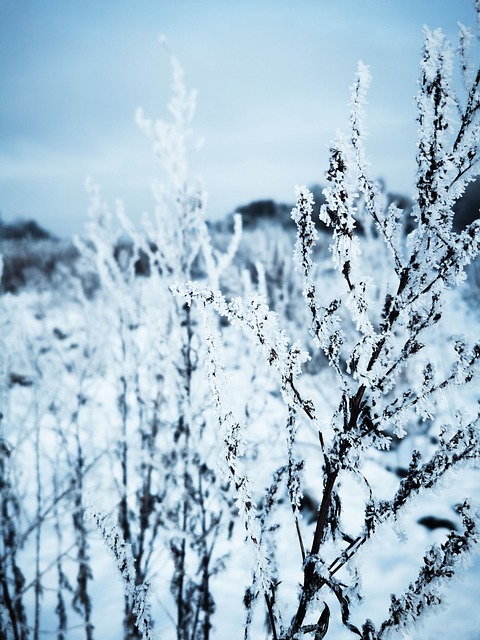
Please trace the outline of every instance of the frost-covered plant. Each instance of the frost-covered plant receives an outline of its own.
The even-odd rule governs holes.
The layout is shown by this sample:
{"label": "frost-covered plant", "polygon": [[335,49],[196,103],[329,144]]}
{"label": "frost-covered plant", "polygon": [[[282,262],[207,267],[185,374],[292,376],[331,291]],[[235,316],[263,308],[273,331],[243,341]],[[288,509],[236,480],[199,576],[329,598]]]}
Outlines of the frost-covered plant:
{"label": "frost-covered plant", "polygon": [[[291,214],[298,228],[293,262],[303,278],[303,297],[310,314],[310,332],[317,348],[323,351],[337,382],[333,411],[317,399],[314,386],[308,396],[300,371],[308,356],[282,332],[278,317],[258,294],[228,302],[220,292],[188,284],[174,290],[189,303],[195,300],[205,312],[209,375],[223,440],[226,469],[236,493],[238,509],[255,556],[252,586],[246,592],[248,637],[252,605],[259,596],[265,599],[272,639],[291,640],[308,636],[321,640],[328,632],[332,595],[338,602],[344,627],[363,640],[386,638],[392,631],[408,629],[421,615],[443,603],[442,584],[454,576],[479,541],[479,514],[472,502],[461,498],[462,531],[451,533],[442,545],[427,550],[417,578],[401,596],[392,596],[389,614],[383,623],[352,623],[351,606],[361,598],[361,581],[354,562],[359,549],[386,525],[393,526],[415,496],[436,487],[448,471],[480,461],[480,418],[477,405],[470,417],[458,408],[452,424],[440,428],[435,452],[426,460],[415,450],[407,473],[389,500],[376,496],[363,462],[372,451],[386,452],[393,440],[402,439],[418,418],[435,423],[438,403],[447,388],[459,388],[478,381],[480,344],[470,344],[460,335],[450,341],[451,361],[446,373],[439,368],[426,344],[438,329],[449,290],[465,279],[465,267],[480,252],[480,223],[478,219],[459,234],[452,232],[453,206],[479,171],[480,97],[480,70],[470,68],[468,46],[472,34],[462,26],[459,53],[465,97],[456,96],[453,86],[453,49],[440,30],[426,30],[417,99],[419,123],[414,228],[404,243],[402,211],[394,205],[387,206],[380,188],[369,176],[365,150],[364,108],[370,75],[367,67],[360,63],[352,91],[349,135],[339,135],[332,145],[320,218],[332,231],[331,258],[340,282],[334,299],[325,299],[312,252],[319,238],[313,221],[314,199],[307,187],[296,188],[297,202]],[[217,331],[210,317],[212,307],[256,343],[266,362],[277,375],[286,409],[285,420],[286,462],[276,472],[261,509],[257,508],[251,477],[242,463],[246,430],[229,406]],[[302,581],[297,602],[293,608],[291,594],[284,594],[269,540],[273,531],[266,525],[282,476],[285,480],[300,552]],[[318,434],[317,465],[321,465],[321,497],[309,546],[298,515],[303,493],[304,466],[313,461],[298,458],[297,433],[308,425]],[[345,531],[342,482],[353,475],[366,490],[363,522],[357,532]],[[374,240],[388,256],[380,279],[363,252]],[[401,375],[414,368],[417,377],[406,389]],[[357,232],[358,223],[371,234],[366,236]],[[287,598],[291,605],[279,605]]]}
{"label": "frost-covered plant", "polygon": [[87,516],[93,519],[114,559],[121,578],[124,584],[126,597],[137,629],[142,640],[151,640],[153,636],[148,589],[148,582],[139,582],[136,575],[135,562],[130,544],[125,541],[118,527],[111,524],[108,516],[100,514],[92,508]]}
{"label": "frost-covered plant", "polygon": [[12,484],[9,458],[11,453],[8,444],[3,438],[0,431],[0,570],[0,632],[3,638],[18,638],[23,640],[28,637],[27,617],[23,597],[25,578],[18,560],[19,538],[18,524],[20,509],[20,502]]}
{"label": "frost-covered plant", "polygon": [[[6,638],[28,638],[27,619],[22,595],[25,579],[17,559],[17,555],[19,544],[19,525],[20,503],[19,497],[14,489],[14,484],[12,480],[10,462],[11,449],[6,437],[4,425],[7,383],[6,376],[7,366],[5,344],[5,326],[2,322],[2,332],[0,337],[0,465],[0,634]],[[0,280],[3,272],[3,262],[0,255]],[[1,310],[3,312],[3,304]]]}
{"label": "frost-covered plant", "polygon": [[[102,454],[98,445],[91,458],[92,450],[85,442],[87,433],[79,434],[79,422],[83,422],[80,413],[85,400],[79,392],[92,364],[91,353],[80,355],[79,344],[69,340],[64,324],[57,325],[46,309],[51,310],[51,295],[29,294],[2,298],[2,329],[9,335],[2,348],[2,443],[2,465],[5,472],[3,489],[8,489],[3,506],[2,533],[9,542],[0,550],[0,564],[8,574],[9,589],[16,585],[14,605],[24,612],[24,630],[16,630],[13,637],[39,637],[49,616],[55,611],[58,618],[58,638],[80,622],[86,637],[93,637],[92,606],[89,590],[91,583],[91,566],[89,562],[87,533],[82,516],[82,492],[90,472]],[[50,594],[57,591],[56,607],[51,601]],[[76,340],[80,339],[81,327],[77,326]],[[57,537],[58,545],[51,544]]]}
{"label": "frost-covered plant", "polygon": [[[223,271],[229,266],[240,240],[241,222],[237,216],[232,241],[224,254],[213,249],[205,219],[206,196],[200,181],[190,178],[188,161],[195,94],[186,90],[180,63],[171,55],[173,71],[173,96],[169,105],[170,120],[149,121],[139,109],[136,120],[151,142],[163,170],[163,179],[153,182],[154,215],[144,215],[139,229],[128,218],[121,201],[117,202],[114,217],[95,184],[88,182],[91,204],[88,242],[78,242],[83,253],[96,268],[102,286],[97,297],[103,297],[105,318],[109,328],[105,365],[117,392],[117,405],[114,466],[119,498],[117,527],[124,542],[131,550],[137,588],[146,584],[158,561],[159,544],[168,550],[169,560],[159,578],[169,586],[173,604],[166,607],[175,623],[177,639],[188,640],[209,638],[215,604],[210,580],[223,566],[222,558],[216,549],[220,531],[228,537],[229,496],[215,469],[215,437],[208,419],[208,389],[198,371],[200,341],[195,314],[188,305],[171,296],[169,286],[173,281],[190,279],[203,268],[211,285],[217,289]],[[131,607],[131,596],[126,593],[124,622],[125,637],[137,638],[141,633]],[[146,262],[144,277],[138,277],[135,266],[141,258]],[[112,537],[107,535],[106,543],[111,546]]]}

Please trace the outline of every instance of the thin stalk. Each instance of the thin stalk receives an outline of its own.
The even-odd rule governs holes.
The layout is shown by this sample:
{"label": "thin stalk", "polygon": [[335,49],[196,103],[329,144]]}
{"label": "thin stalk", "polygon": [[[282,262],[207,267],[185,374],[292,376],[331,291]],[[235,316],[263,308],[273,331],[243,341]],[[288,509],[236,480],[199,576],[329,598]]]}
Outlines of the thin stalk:
{"label": "thin stalk", "polygon": [[41,476],[40,453],[40,423],[37,415],[35,435],[35,459],[36,481],[36,517],[37,523],[35,539],[35,587],[34,591],[35,595],[34,616],[34,640],[39,640],[40,628],[40,618],[41,606],[40,604],[41,592],[40,555],[41,545],[42,519],[40,517],[42,506],[42,487]]}

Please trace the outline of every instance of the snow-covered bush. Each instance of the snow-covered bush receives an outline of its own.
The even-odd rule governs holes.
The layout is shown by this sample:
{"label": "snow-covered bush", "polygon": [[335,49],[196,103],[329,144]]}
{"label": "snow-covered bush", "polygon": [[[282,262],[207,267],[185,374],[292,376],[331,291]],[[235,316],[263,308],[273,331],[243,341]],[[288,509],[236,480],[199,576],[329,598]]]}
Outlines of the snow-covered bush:
{"label": "snow-covered bush", "polygon": [[[478,384],[480,344],[471,344],[460,334],[441,346],[442,367],[427,345],[442,334],[442,315],[452,289],[465,279],[465,268],[480,251],[480,221],[475,221],[459,234],[452,231],[453,206],[479,171],[480,97],[480,70],[471,68],[469,47],[473,35],[461,25],[459,54],[464,97],[454,92],[453,49],[441,31],[426,29],[417,100],[419,122],[414,226],[405,243],[403,212],[393,204],[386,208],[384,194],[369,175],[365,149],[364,109],[370,76],[368,68],[360,63],[352,90],[350,130],[331,144],[325,201],[317,215],[332,231],[330,250],[338,288],[333,298],[327,297],[312,254],[319,237],[312,217],[316,203],[307,187],[296,188],[297,202],[291,214],[298,228],[293,260],[303,279],[303,297],[310,316],[310,333],[317,349],[323,351],[335,380],[326,399],[321,396],[321,381],[302,376],[302,367],[309,357],[298,342],[290,342],[281,326],[282,319],[269,308],[263,296],[255,294],[228,300],[219,291],[190,283],[174,287],[175,294],[203,309],[209,378],[218,415],[226,473],[235,491],[238,508],[254,557],[253,580],[245,595],[247,638],[255,601],[264,599],[272,639],[291,640],[309,636],[319,640],[327,635],[333,597],[345,628],[364,640],[376,640],[410,628],[424,613],[443,604],[442,586],[458,572],[479,541],[479,508],[458,492],[459,510],[463,524],[460,531],[452,531],[441,545],[427,549],[416,578],[402,595],[393,595],[385,620],[353,622],[352,606],[362,599],[361,574],[355,562],[363,547],[371,545],[385,528],[397,526],[401,515],[418,495],[436,488],[450,471],[480,461],[480,417],[474,384]],[[244,459],[248,425],[235,417],[222,361],[221,340],[212,317],[212,308],[252,340],[278,379],[285,406],[284,421],[285,461],[273,471],[271,483],[260,504],[252,473]],[[407,473],[387,499],[368,475],[366,457],[387,455],[392,441],[401,441],[418,419],[432,422],[437,444],[426,458],[414,450]],[[285,535],[298,541],[300,589],[297,599],[274,551]],[[300,511],[306,478],[314,477],[321,494],[313,528],[301,523]],[[363,497],[363,520],[348,530],[349,479],[357,479],[356,492]],[[274,523],[282,485],[286,488],[293,516],[290,532]],[[466,391],[454,397],[459,402],[446,425],[440,406],[449,388]],[[316,452],[300,456],[299,435],[308,430],[317,434]],[[378,265],[367,253],[375,251]],[[363,233],[355,231],[360,222]]]}
{"label": "snow-covered bush", "polygon": [[[91,203],[88,241],[77,243],[86,257],[95,267],[102,287],[97,295],[103,302],[103,324],[107,326],[105,366],[116,396],[117,413],[114,419],[112,462],[118,494],[117,517],[115,537],[107,536],[106,543],[120,539],[130,550],[132,561],[127,573],[129,587],[125,596],[124,637],[150,637],[149,623],[144,618],[140,629],[137,615],[132,609],[132,593],[147,588],[161,546],[169,555],[159,578],[170,587],[172,601],[170,617],[174,619],[178,640],[209,637],[215,605],[211,587],[211,579],[223,566],[222,552],[216,551],[221,534],[228,539],[231,507],[226,487],[216,475],[215,434],[208,416],[207,388],[198,369],[200,343],[195,312],[169,292],[171,281],[192,279],[201,258],[211,286],[218,287],[221,274],[230,264],[241,236],[241,226],[238,218],[228,251],[224,253],[213,250],[204,216],[206,197],[201,182],[190,177],[188,160],[195,94],[186,90],[182,69],[175,58],[171,57],[173,69],[173,96],[169,106],[170,120],[150,121],[138,110],[137,123],[151,141],[163,173],[163,179],[152,183],[155,208],[153,216],[145,214],[139,229],[128,218],[121,201],[117,201],[114,216],[100,194],[99,188],[90,181],[87,185]],[[138,277],[137,265],[142,258],[148,267],[142,277]],[[94,505],[95,522],[105,521]]]}
{"label": "snow-covered bush", "polygon": [[[217,457],[214,422],[209,415],[208,387],[199,368],[201,346],[195,312],[170,294],[171,281],[191,279],[200,267],[216,288],[223,271],[229,267],[242,231],[239,218],[226,253],[213,248],[204,218],[205,196],[201,183],[189,177],[190,129],[196,97],[185,89],[182,69],[172,57],[174,83],[169,120],[152,123],[138,113],[137,122],[152,141],[164,176],[153,185],[155,211],[137,228],[132,224],[119,200],[112,211],[91,179],[87,184],[90,203],[86,239],[77,239],[78,267],[97,282],[86,299],[81,281],[71,277],[56,290],[26,291],[1,299],[2,342],[0,448],[0,507],[2,524],[0,538],[0,636],[26,638],[50,631],[58,637],[95,637],[101,611],[96,588],[108,594],[101,583],[103,564],[99,535],[104,537],[122,575],[125,592],[115,610],[125,638],[151,637],[153,623],[180,638],[208,638],[216,605],[211,581],[223,568],[233,525],[232,500],[216,470]],[[149,618],[149,589],[155,591],[156,603]]]}

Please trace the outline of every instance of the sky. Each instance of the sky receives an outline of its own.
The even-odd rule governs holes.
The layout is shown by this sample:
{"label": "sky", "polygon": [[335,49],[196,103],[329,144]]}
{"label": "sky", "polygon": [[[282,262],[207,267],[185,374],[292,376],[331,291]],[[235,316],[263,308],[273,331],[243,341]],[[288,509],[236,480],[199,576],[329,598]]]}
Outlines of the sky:
{"label": "sky", "polygon": [[0,0],[0,213],[5,222],[31,217],[60,237],[83,232],[88,204],[84,180],[91,175],[109,202],[122,199],[132,220],[153,209],[150,180],[160,175],[149,142],[138,129],[133,118],[139,105],[150,118],[166,117],[171,85],[169,59],[158,38],[163,33],[185,70],[187,86],[198,90],[194,135],[205,142],[192,159],[192,172],[203,177],[208,194],[208,215],[216,219],[253,200],[270,198],[291,203],[295,184],[322,184],[328,161],[328,145],[338,129],[346,130],[351,87],[359,59],[370,67],[372,82],[368,96],[367,127],[369,131],[367,150],[373,176],[384,180],[388,191],[413,195],[416,145],[415,97],[424,26],[439,27],[455,42],[458,22],[474,26],[475,16],[471,0],[123,0]]}

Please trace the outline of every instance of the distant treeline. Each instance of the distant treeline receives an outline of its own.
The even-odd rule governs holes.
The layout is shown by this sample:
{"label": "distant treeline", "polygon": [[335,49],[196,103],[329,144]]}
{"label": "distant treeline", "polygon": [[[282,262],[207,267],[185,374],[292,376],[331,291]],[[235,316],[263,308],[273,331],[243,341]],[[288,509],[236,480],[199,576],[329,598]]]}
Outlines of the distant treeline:
{"label": "distant treeline", "polygon": [[[79,252],[71,240],[61,240],[49,231],[43,228],[33,219],[16,221],[12,223],[6,223],[0,217],[0,253],[3,259],[3,275],[0,288],[5,292],[15,292],[28,285],[48,287],[67,275],[73,275],[79,277],[87,295],[91,295],[97,286],[96,280],[78,266]],[[271,225],[279,226],[287,232],[294,232],[295,225],[291,217],[292,204],[277,203],[272,199],[255,201],[238,207],[235,212],[241,214],[245,231],[266,228]],[[454,230],[459,232],[479,216],[480,204],[480,179],[468,186],[464,195],[455,206]],[[405,195],[387,193],[387,204],[393,203],[405,212],[405,233],[412,229],[413,220],[410,215],[412,211],[412,201]],[[229,231],[233,228],[233,214],[229,214],[221,220],[210,222],[211,231],[221,233]],[[136,275],[148,275],[150,267],[146,255],[134,256]],[[318,209],[325,201],[321,185],[311,187]],[[119,239],[116,256],[131,250],[131,244],[128,239]],[[325,227],[318,221],[319,230]],[[357,229],[362,232],[361,225]]]}

